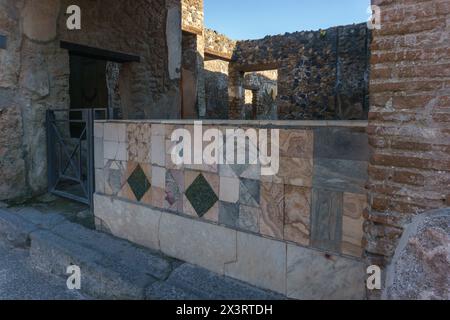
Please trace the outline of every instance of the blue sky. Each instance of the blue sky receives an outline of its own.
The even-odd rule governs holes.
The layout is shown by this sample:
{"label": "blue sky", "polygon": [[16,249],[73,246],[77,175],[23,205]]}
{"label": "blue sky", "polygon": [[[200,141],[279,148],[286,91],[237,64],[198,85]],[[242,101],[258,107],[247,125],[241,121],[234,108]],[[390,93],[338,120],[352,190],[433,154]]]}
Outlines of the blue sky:
{"label": "blue sky", "polygon": [[366,11],[370,4],[370,0],[205,0],[205,12],[206,26],[237,40],[258,39],[265,36],[305,30],[316,30],[341,25],[363,22],[368,20],[369,15]]}

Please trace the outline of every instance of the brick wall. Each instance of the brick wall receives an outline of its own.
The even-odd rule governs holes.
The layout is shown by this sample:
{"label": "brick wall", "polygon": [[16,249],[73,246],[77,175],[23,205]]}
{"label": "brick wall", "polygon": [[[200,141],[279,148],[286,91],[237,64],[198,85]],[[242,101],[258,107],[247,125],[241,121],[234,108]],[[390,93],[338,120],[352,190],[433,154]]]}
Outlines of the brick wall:
{"label": "brick wall", "polygon": [[427,210],[449,206],[450,182],[450,0],[372,0],[372,4],[380,6],[382,11],[382,28],[373,32],[371,66],[369,126],[368,131],[373,154],[369,169],[370,208],[367,213],[366,232],[366,247],[369,263],[385,265],[393,254],[404,225],[414,216]]}

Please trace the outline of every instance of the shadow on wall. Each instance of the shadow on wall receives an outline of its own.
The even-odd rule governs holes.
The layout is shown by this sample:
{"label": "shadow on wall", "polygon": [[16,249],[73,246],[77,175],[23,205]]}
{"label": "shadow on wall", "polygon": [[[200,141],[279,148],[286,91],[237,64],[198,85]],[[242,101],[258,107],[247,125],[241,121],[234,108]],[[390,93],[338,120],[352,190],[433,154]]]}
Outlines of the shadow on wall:
{"label": "shadow on wall", "polygon": [[229,111],[229,99],[228,88],[229,78],[227,74],[220,72],[206,70],[204,71],[205,79],[205,89],[206,111],[206,118],[209,119],[227,120]]}

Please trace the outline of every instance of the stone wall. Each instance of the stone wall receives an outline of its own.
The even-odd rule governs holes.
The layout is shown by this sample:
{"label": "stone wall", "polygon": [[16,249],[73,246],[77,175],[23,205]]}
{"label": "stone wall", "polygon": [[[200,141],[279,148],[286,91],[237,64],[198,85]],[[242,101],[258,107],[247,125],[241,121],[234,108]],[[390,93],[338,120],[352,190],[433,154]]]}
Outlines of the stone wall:
{"label": "stone wall", "polygon": [[277,106],[276,103],[278,92],[278,70],[268,70],[266,71],[262,71],[246,73],[244,76],[244,87],[246,90],[245,119],[256,120],[278,120]]}
{"label": "stone wall", "polygon": [[185,31],[201,35],[203,34],[204,24],[204,7],[203,0],[181,0],[182,10],[182,27],[183,31]]}
{"label": "stone wall", "polygon": [[367,213],[366,235],[368,259],[370,264],[386,265],[393,254],[403,230],[403,226],[414,216],[428,210],[450,206],[450,133],[449,129],[450,111],[450,53],[449,49],[450,37],[450,1],[373,0],[372,3],[381,7],[382,28],[373,32],[370,91],[370,110],[368,131],[373,152],[369,168],[370,182],[370,209]]}
{"label": "stone wall", "polygon": [[96,194],[95,213],[99,227],[123,238],[162,251],[168,255],[298,299],[341,298],[364,298],[364,271],[362,267],[363,239],[363,212],[368,206],[365,187],[369,154],[365,123],[329,123],[329,127],[299,122],[295,123],[249,122],[244,123],[204,121],[204,128],[237,129],[280,128],[280,171],[274,176],[261,176],[261,165],[173,165],[170,152],[175,143],[170,141],[173,130],[184,128],[194,133],[193,122],[141,122],[97,122],[95,127],[96,175]]}
{"label": "stone wall", "polygon": [[229,62],[222,60],[210,60],[205,62],[205,87],[206,109],[206,119],[228,119],[228,72]]}
{"label": "stone wall", "polygon": [[209,29],[204,29],[205,45],[205,53],[211,56],[221,58],[227,60],[231,60],[236,48],[237,41],[232,40],[226,36],[217,32],[217,31]]}
{"label": "stone wall", "polygon": [[[62,7],[66,8],[72,4],[79,4],[83,14],[82,31],[70,31],[65,27],[60,28],[60,39],[83,45],[136,55],[141,57],[141,62],[125,64],[124,69],[127,76],[128,88],[131,93],[126,107],[128,118],[137,119],[168,119],[180,117],[180,92],[179,88],[181,57],[181,49],[175,52],[180,55],[177,63],[171,67],[175,70],[169,70],[169,40],[167,36],[171,33],[166,31],[167,21],[169,17],[168,12],[172,8],[179,10],[180,4],[175,1],[169,2],[166,7],[166,0],[143,0],[135,1],[131,4],[126,1],[114,1],[102,0],[96,1],[97,5],[93,6],[91,0],[80,0],[76,1],[62,0]],[[66,22],[66,15],[60,15],[60,26],[64,26]],[[167,26],[176,29],[180,29],[180,21],[177,25]],[[181,46],[181,30],[177,30],[180,34],[178,46]]]}
{"label": "stone wall", "polygon": [[412,222],[406,226],[394,256],[387,272],[386,285],[383,289],[383,299],[396,300],[441,300],[445,301],[450,300],[450,208],[437,210],[419,215],[413,218]]}
{"label": "stone wall", "polygon": [[[45,191],[47,186],[45,111],[49,109],[66,109],[70,106],[69,87],[70,64],[68,52],[60,48],[60,39],[94,47],[138,55],[142,62],[123,65],[120,82],[123,90],[121,95],[129,117],[162,118],[179,118],[180,102],[179,79],[181,52],[180,3],[176,0],[144,0],[133,1],[81,0],[77,1],[53,0],[31,1],[0,0],[0,34],[7,36],[7,49],[0,49],[0,127],[7,136],[0,140],[0,153],[5,154],[0,161],[0,200],[34,195]],[[82,8],[82,31],[68,31],[66,27],[66,7],[76,3]],[[175,41],[179,32],[179,44]]]}
{"label": "stone wall", "polygon": [[311,32],[300,32],[276,36],[269,36],[261,40],[239,41],[236,48],[230,68],[230,119],[242,119],[243,87],[242,72],[278,69],[279,76],[278,97],[277,102],[279,119],[308,119],[321,120],[340,119],[344,120],[361,119],[367,119],[368,109],[368,62],[370,53],[368,49],[370,34],[365,24],[359,24]]}

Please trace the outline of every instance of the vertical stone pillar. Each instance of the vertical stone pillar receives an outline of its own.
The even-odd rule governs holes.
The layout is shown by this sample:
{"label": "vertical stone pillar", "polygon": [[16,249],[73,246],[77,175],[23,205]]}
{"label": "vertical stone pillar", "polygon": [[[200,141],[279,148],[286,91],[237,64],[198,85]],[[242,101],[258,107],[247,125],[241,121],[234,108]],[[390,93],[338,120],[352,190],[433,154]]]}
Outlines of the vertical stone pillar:
{"label": "vertical stone pillar", "polygon": [[197,85],[197,105],[199,118],[206,118],[206,102],[205,83],[205,79],[204,62],[205,54],[204,56],[205,46],[204,33],[201,35],[197,35],[196,38],[197,56],[196,63]]}
{"label": "vertical stone pillar", "polygon": [[230,63],[229,70],[229,120],[238,120],[243,118],[244,114],[245,95],[244,86],[244,73],[238,70],[234,67],[232,63]]}

